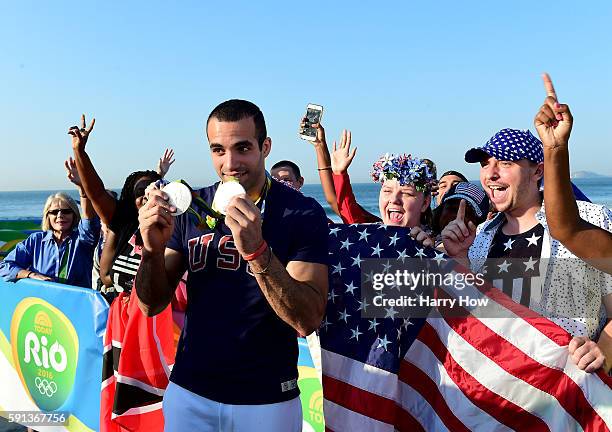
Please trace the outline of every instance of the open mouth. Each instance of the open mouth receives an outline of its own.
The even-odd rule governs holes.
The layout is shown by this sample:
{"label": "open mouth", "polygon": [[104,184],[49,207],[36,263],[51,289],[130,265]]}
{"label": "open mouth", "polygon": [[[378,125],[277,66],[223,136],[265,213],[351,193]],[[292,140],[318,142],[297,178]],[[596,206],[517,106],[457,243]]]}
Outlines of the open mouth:
{"label": "open mouth", "polygon": [[395,225],[401,223],[401,220],[402,222],[404,216],[404,212],[399,210],[391,209],[392,210],[387,210],[387,218],[391,224]]}
{"label": "open mouth", "polygon": [[505,185],[491,184],[487,186],[489,190],[489,195],[492,201],[495,202],[503,201],[506,198],[508,186]]}

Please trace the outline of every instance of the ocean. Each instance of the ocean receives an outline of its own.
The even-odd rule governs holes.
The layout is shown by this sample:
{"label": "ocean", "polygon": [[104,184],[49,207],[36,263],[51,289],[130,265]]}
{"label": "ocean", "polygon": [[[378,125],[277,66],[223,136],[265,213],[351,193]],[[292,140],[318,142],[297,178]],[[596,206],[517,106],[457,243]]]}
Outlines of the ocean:
{"label": "ocean", "polygon": [[[42,191],[0,192],[0,220],[20,219],[31,220],[40,220],[44,203],[47,197],[56,191],[46,190]],[[577,179],[573,181],[589,198],[592,202],[612,207],[612,177],[606,178]],[[374,214],[378,214],[378,197],[380,186],[374,183],[355,183],[353,187],[357,201],[367,210]],[[302,191],[305,195],[314,197],[325,209],[331,219],[339,222],[339,218],[332,213],[325,199],[320,184],[310,184],[303,187]],[[63,191],[78,200],[78,193],[74,189]]]}

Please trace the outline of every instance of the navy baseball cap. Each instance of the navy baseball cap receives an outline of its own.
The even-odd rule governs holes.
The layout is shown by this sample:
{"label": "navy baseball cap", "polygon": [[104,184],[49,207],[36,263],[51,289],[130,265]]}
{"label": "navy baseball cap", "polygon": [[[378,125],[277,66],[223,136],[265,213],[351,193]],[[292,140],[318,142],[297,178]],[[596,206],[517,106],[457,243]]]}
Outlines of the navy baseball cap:
{"label": "navy baseball cap", "polygon": [[464,182],[468,182],[468,180],[464,175],[457,171],[451,170],[445,172],[440,176],[440,180],[441,179],[446,176],[451,175],[458,177],[464,181]]}
{"label": "navy baseball cap", "polygon": [[433,210],[433,226],[434,230],[440,230],[439,221],[442,211],[447,202],[454,200],[465,200],[468,206],[470,206],[478,219],[478,224],[484,222],[486,219],[489,211],[490,203],[489,199],[483,190],[477,185],[467,182],[459,182],[451,187],[444,196],[439,206]]}
{"label": "navy baseball cap", "polygon": [[522,159],[526,159],[536,163],[543,163],[543,147],[541,141],[534,136],[529,130],[502,129],[489,139],[484,146],[472,148],[465,153],[465,162],[472,163],[480,162],[486,154],[502,161],[516,161]]}

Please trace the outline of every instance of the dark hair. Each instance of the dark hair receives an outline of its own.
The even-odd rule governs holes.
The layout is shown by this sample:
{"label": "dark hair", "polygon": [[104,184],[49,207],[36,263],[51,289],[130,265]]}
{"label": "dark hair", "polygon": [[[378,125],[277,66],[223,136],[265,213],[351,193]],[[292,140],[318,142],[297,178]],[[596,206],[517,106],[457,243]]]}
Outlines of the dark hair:
{"label": "dark hair", "polygon": [[206,123],[207,127],[212,117],[222,122],[236,122],[246,118],[252,117],[255,125],[256,137],[261,151],[263,143],[267,136],[267,131],[264,116],[260,109],[254,103],[244,100],[236,99],[232,99],[221,103],[213,109],[208,118]]}
{"label": "dark hair", "polygon": [[440,180],[441,179],[446,176],[451,175],[461,178],[463,182],[468,182],[467,178],[464,175],[457,171],[452,170],[448,170],[450,171],[447,171],[440,176]]}
{"label": "dark hair", "polygon": [[160,180],[161,178],[157,172],[150,170],[146,170],[144,171],[137,171],[130,174],[126,179],[123,186],[118,203],[118,206],[128,213],[129,220],[137,219],[138,215],[138,211],[135,204],[134,187],[139,178],[146,177],[150,178],[154,181]]}
{"label": "dark hair", "polygon": [[272,170],[283,167],[287,167],[290,168],[293,172],[298,181],[301,176],[301,174],[300,169],[297,164],[291,161],[287,160],[283,160],[274,164],[271,169]]}

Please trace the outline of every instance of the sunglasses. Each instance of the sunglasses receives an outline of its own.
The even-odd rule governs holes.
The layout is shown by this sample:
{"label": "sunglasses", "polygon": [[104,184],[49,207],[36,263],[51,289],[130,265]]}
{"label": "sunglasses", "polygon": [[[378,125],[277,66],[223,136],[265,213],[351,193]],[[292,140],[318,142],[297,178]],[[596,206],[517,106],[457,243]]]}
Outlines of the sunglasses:
{"label": "sunglasses", "polygon": [[61,212],[62,214],[69,215],[73,214],[73,210],[69,208],[64,209],[60,208],[61,209],[49,210],[47,213],[51,215],[56,216]]}

